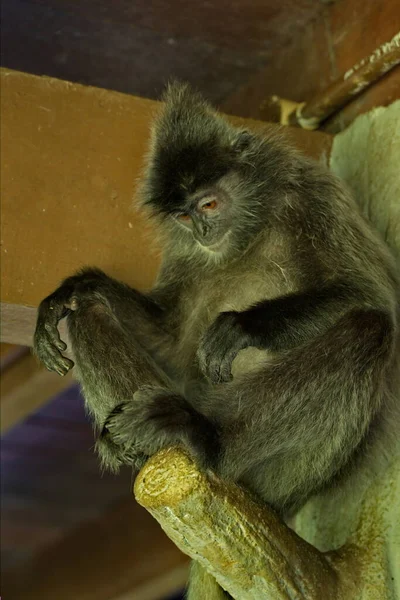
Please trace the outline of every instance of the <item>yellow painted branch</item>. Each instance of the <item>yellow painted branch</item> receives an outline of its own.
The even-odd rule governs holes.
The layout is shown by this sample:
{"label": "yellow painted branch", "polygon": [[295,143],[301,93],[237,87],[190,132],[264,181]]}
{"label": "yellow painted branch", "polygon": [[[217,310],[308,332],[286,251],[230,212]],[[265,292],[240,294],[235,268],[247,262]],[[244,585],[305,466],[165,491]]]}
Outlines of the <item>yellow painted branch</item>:
{"label": "yellow painted branch", "polygon": [[136,498],[157,520],[168,535],[182,551],[198,561],[215,577],[219,584],[237,600],[322,600],[333,600],[353,598],[358,567],[355,553],[346,548],[339,553],[324,554],[300,538],[281,521],[272,510],[266,506],[260,505],[240,488],[222,481],[211,474],[207,475],[198,470],[193,461],[180,449],[173,448],[161,451],[150,459],[140,473],[136,481],[134,490]]}

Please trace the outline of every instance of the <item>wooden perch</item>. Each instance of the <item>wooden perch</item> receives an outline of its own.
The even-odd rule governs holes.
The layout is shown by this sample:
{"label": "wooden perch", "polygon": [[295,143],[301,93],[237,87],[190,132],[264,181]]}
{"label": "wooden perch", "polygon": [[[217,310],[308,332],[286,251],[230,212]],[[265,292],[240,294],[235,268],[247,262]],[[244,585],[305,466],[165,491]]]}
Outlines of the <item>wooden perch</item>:
{"label": "wooden perch", "polygon": [[136,499],[155,517],[167,534],[182,551],[198,561],[215,577],[219,584],[237,600],[314,600],[347,599],[355,597],[358,567],[355,549],[344,548],[336,552],[322,553],[299,537],[280,520],[273,511],[266,506],[260,505],[240,488],[220,480],[214,475],[201,473],[189,456],[180,449],[164,449],[150,459],[137,477],[134,489]]}

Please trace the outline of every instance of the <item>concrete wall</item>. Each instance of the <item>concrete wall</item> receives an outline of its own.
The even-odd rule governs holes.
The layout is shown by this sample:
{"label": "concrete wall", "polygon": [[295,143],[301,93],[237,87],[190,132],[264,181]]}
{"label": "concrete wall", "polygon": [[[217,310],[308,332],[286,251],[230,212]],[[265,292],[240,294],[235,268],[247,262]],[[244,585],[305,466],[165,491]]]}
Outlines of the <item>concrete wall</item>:
{"label": "concrete wall", "polygon": [[[324,551],[338,548],[346,542],[356,544],[359,548],[362,584],[358,597],[345,600],[395,600],[400,598],[400,437],[398,416],[393,415],[393,422],[388,425],[396,442],[387,461],[383,457],[383,450],[378,451],[379,456],[359,471],[356,477],[348,481],[333,493],[323,494],[309,502],[296,518],[295,528],[298,533],[314,545]],[[330,161],[332,170],[344,179],[353,191],[361,207],[390,245],[397,257],[400,257],[400,100],[385,108],[378,108],[357,118],[349,128],[335,137]]]}
{"label": "concrete wall", "polygon": [[386,108],[379,107],[362,116],[358,117],[351,127],[335,137],[331,157],[331,167],[334,172],[346,181],[353,191],[364,213],[376,226],[399,258],[400,254],[400,99]]}

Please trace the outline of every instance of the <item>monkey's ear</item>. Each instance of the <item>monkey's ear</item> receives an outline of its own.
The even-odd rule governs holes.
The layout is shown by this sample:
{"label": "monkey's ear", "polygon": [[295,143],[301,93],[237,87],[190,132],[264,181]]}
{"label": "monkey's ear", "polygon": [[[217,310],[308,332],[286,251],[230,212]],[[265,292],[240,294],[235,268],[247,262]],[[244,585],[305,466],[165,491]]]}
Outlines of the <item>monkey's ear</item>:
{"label": "monkey's ear", "polygon": [[242,130],[237,133],[232,143],[232,147],[236,152],[240,153],[248,149],[254,137],[252,133],[246,130]]}

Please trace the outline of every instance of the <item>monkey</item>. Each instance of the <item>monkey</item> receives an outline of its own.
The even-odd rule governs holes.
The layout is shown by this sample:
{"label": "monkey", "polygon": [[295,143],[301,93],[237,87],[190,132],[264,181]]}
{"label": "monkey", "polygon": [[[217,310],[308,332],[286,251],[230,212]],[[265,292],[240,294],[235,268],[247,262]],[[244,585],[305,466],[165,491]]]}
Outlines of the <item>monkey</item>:
{"label": "monkey", "polygon": [[[399,310],[399,282],[396,264],[389,250],[363,216],[347,188],[326,167],[300,154],[277,133],[259,133],[234,126],[188,85],[174,82],[165,90],[163,107],[153,124],[150,146],[139,192],[139,203],[163,234],[163,260],[153,289],[144,294],[90,266],[65,279],[58,289],[40,303],[33,350],[46,367],[64,376],[74,365],[97,433],[96,448],[103,467],[115,472],[125,463],[139,470],[149,456],[169,445],[179,445],[188,450],[202,469],[211,469],[220,477],[244,487],[283,516],[295,513],[310,497],[353,468],[357,458],[374,439],[393,402]],[[210,599],[227,598],[225,591],[195,562],[189,588],[189,600]],[[66,316],[74,361],[63,355],[67,345],[60,338],[57,325]]]}

